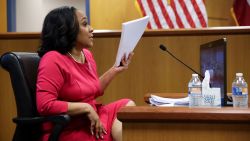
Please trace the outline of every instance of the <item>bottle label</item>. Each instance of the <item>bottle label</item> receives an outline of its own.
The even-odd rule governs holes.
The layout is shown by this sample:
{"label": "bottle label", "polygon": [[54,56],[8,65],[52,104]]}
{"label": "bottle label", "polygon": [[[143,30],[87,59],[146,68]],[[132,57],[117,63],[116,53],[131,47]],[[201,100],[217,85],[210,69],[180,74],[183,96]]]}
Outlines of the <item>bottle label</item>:
{"label": "bottle label", "polygon": [[246,88],[237,87],[233,87],[232,90],[232,94],[235,95],[244,95],[248,94],[248,89]]}
{"label": "bottle label", "polygon": [[194,88],[190,88],[189,94],[201,94],[201,87],[192,87]]}

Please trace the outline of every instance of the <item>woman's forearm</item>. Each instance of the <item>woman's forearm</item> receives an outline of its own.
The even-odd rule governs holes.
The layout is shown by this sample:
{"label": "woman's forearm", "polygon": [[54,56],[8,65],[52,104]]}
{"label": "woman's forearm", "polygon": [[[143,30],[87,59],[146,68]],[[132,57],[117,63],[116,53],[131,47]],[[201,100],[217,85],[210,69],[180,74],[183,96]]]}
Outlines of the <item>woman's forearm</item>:
{"label": "woman's forearm", "polygon": [[87,103],[73,102],[68,102],[68,109],[67,114],[69,114],[71,116],[82,114],[86,114],[90,112],[90,107],[88,106],[91,106]]}
{"label": "woman's forearm", "polygon": [[118,73],[114,67],[111,68],[106,72],[99,78],[100,80],[101,91],[103,92],[107,87],[116,75]]}
{"label": "woman's forearm", "polygon": [[131,60],[134,53],[132,51],[129,55],[129,56],[126,60],[125,54],[121,61],[121,65],[119,66],[114,66],[112,67],[99,78],[100,79],[101,91],[103,92],[107,87],[116,75],[125,70],[128,69],[128,66]]}

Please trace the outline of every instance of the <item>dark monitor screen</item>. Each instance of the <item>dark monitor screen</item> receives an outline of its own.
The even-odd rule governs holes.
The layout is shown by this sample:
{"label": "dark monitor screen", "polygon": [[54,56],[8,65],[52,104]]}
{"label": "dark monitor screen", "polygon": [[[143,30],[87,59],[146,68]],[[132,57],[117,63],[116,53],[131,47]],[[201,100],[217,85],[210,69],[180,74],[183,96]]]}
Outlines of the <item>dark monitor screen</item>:
{"label": "dark monitor screen", "polygon": [[209,70],[210,76],[210,86],[213,87],[217,87],[221,88],[221,101],[222,106],[226,105],[227,101],[227,85],[226,80],[227,76],[226,69],[226,38],[225,38],[209,42],[201,45],[200,48],[200,59],[201,73],[204,77],[205,75],[205,71],[208,70]]}

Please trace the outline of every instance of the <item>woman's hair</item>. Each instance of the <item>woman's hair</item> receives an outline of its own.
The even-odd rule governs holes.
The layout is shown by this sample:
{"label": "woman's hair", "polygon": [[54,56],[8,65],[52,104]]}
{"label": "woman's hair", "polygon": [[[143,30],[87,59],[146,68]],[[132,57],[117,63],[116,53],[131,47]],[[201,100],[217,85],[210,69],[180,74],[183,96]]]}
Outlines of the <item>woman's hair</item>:
{"label": "woman's hair", "polygon": [[79,25],[76,14],[76,8],[72,7],[64,6],[65,7],[60,7],[53,10],[49,12],[44,21],[41,36],[41,43],[40,47],[38,51],[39,56],[41,57],[46,53],[53,50],[60,52],[62,54],[66,54],[67,52],[72,50],[76,43],[76,39],[79,31]]}

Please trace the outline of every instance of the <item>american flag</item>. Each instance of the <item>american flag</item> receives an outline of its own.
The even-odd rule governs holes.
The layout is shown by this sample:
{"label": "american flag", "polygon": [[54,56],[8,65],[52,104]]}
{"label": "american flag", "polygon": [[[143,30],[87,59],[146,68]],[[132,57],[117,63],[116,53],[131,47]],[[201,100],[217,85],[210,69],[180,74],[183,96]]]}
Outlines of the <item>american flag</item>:
{"label": "american flag", "polygon": [[148,26],[149,29],[158,29],[179,28],[196,28],[207,27],[208,20],[205,6],[203,0],[136,0],[136,6],[139,10],[143,16],[149,15],[150,19]]}

